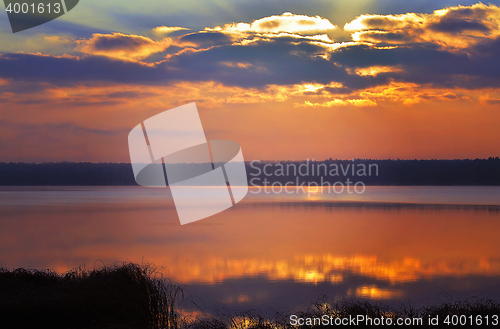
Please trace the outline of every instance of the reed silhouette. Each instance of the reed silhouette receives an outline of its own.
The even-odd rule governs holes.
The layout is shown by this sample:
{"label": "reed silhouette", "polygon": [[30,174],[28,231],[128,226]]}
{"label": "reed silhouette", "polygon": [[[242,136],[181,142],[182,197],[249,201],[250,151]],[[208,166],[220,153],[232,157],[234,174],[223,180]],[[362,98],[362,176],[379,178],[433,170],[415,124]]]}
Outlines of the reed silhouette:
{"label": "reed silhouette", "polygon": [[178,316],[174,303],[182,292],[182,288],[157,275],[157,269],[147,265],[141,266],[130,263],[117,266],[106,266],[91,270],[80,268],[61,274],[51,270],[19,269],[12,270],[0,268],[0,311],[1,327],[6,328],[160,328],[177,327]]}

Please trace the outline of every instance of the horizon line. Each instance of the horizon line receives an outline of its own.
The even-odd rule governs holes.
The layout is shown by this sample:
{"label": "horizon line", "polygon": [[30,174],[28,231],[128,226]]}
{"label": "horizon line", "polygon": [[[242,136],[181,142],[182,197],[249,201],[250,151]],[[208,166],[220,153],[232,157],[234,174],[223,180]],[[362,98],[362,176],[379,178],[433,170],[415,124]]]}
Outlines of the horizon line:
{"label": "horizon line", "polygon": [[[293,162],[317,162],[340,161],[470,161],[481,160],[485,161],[492,160],[500,160],[499,155],[494,157],[482,158],[456,158],[452,159],[434,158],[388,158],[358,158],[342,159],[338,159],[328,158],[330,159],[317,160],[313,158],[309,159],[295,160],[288,160],[284,159],[280,160],[258,160],[256,159],[248,161],[243,161],[246,163],[258,162],[262,163]],[[133,163],[129,162],[104,162],[82,161],[68,161],[46,161],[40,162],[34,161],[28,162],[18,161],[16,162],[12,161],[8,162],[4,161],[0,161],[0,164],[131,164]]]}

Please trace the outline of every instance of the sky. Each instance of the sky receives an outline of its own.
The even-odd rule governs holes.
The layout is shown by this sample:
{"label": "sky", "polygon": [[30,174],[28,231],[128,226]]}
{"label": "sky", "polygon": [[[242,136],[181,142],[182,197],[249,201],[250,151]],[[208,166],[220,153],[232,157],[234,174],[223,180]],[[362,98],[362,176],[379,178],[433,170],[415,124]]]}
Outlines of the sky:
{"label": "sky", "polygon": [[127,135],[137,124],[154,115],[177,106],[196,102],[207,138],[233,140],[241,145],[245,160],[279,160],[372,158],[430,159],[485,158],[500,154],[500,1],[485,3],[466,1],[398,1],[381,0],[299,1],[172,1],[84,0],[61,18],[22,32],[12,33],[6,11],[0,14],[0,162],[45,162],[49,161],[130,162]]}

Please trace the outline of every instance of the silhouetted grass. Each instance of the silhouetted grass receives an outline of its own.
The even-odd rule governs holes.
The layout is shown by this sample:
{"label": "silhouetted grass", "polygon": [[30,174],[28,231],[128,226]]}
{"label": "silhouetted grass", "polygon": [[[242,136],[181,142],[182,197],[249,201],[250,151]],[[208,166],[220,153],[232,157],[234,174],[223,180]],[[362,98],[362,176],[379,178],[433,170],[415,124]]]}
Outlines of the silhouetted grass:
{"label": "silhouetted grass", "polygon": [[[500,303],[492,300],[472,299],[462,301],[458,300],[454,301],[450,300],[434,306],[424,307],[417,309],[413,307],[403,305],[398,309],[393,309],[378,302],[373,302],[357,300],[345,300],[333,303],[329,303],[325,297],[311,304],[305,311],[271,312],[264,317],[260,311],[253,310],[248,312],[232,313],[224,308],[216,310],[210,315],[203,316],[185,323],[184,327],[191,329],[213,329],[246,328],[264,329],[275,328],[327,328],[328,326],[323,324],[309,325],[291,325],[290,317],[293,313],[298,318],[320,318],[324,316],[340,319],[354,318],[359,315],[373,319],[388,318],[392,320],[392,325],[377,325],[364,322],[357,323],[354,327],[371,328],[389,327],[420,328],[448,328],[456,326],[443,323],[447,316],[467,316],[467,325],[457,326],[462,328],[476,327],[481,328],[498,328],[500,324],[493,325],[492,316],[500,316]],[[397,319],[411,321],[418,318],[422,318],[421,325],[411,324],[397,324]],[[438,325],[429,325],[429,319],[438,317]],[[482,316],[482,325],[476,325],[476,316]],[[469,316],[473,316],[473,326],[471,326]],[[489,318],[489,326],[486,325],[485,316]],[[346,325],[333,325],[338,328]]]}
{"label": "silhouetted grass", "polygon": [[[269,311],[264,314],[261,310],[234,313],[220,303],[217,309],[194,318],[181,317],[178,312],[178,303],[184,299],[184,288],[165,279],[151,266],[141,266],[133,264],[125,264],[118,266],[109,266],[91,270],[78,269],[62,274],[49,270],[19,269],[14,270],[0,269],[0,328],[164,328],[201,329],[256,328],[324,328],[323,324],[292,326],[290,320],[292,313],[299,318],[321,318],[325,316],[334,319],[354,317],[361,315],[374,319],[378,318],[402,319],[422,318],[422,325],[418,328],[436,328],[453,327],[442,323],[448,315],[476,316],[480,314],[483,318],[482,328],[486,327],[484,317],[489,315],[490,325],[493,315],[500,316],[500,303],[496,301],[478,299],[456,300],[450,299],[437,305],[418,308],[403,305],[398,309],[394,309],[380,303],[356,300],[347,300],[331,303],[324,297],[313,303],[303,310]],[[439,326],[428,326],[429,319],[439,317]],[[372,327],[362,323],[358,327]]]}
{"label": "silhouetted grass", "polygon": [[177,326],[178,316],[175,309],[176,298],[182,293],[182,289],[159,277],[154,269],[148,266],[140,266],[133,264],[124,264],[120,266],[110,266],[92,270],[77,269],[64,274],[59,274],[50,270],[18,269],[12,270],[0,269],[0,327],[5,328],[160,328]]}

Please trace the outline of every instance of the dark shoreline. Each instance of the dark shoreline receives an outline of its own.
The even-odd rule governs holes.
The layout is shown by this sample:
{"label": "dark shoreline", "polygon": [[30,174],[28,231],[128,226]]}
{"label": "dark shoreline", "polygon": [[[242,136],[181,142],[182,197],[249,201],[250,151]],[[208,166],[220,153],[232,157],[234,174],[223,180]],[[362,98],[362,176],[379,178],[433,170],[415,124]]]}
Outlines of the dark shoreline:
{"label": "dark shoreline", "polygon": [[[263,185],[266,178],[270,183],[277,182],[284,184],[288,182],[316,182],[319,186],[323,182],[327,183],[344,182],[348,179],[352,182],[360,181],[369,186],[500,186],[500,157],[491,157],[487,159],[439,160],[378,160],[370,159],[307,161],[278,161],[245,162],[249,185],[256,185],[250,181],[262,183],[257,185]],[[76,163],[70,162],[48,163],[10,163],[0,162],[0,186],[137,186],[135,181],[130,163],[88,163],[82,162]],[[371,172],[357,171],[358,168],[368,168],[375,165],[377,169]],[[290,170],[279,171],[280,165],[284,168],[295,167],[296,171]],[[331,168],[342,168],[337,171],[337,175],[332,175]],[[184,166],[188,165],[197,166],[196,164],[179,164]],[[317,170],[321,167],[329,171]],[[305,176],[298,173],[308,172]],[[356,170],[347,169],[356,167]]]}

